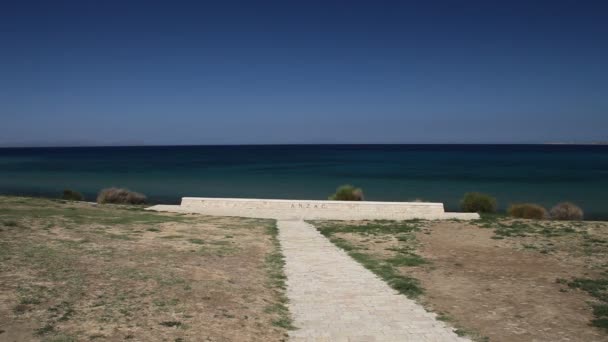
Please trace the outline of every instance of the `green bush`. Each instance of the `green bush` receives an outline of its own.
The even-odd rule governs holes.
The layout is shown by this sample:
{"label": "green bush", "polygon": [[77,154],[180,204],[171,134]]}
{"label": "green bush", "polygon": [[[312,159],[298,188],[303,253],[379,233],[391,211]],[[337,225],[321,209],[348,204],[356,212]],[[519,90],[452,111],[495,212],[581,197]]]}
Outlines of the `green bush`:
{"label": "green bush", "polygon": [[582,220],[584,216],[583,210],[579,207],[573,203],[569,202],[560,202],[550,210],[550,215],[552,219],[559,220]]}
{"label": "green bush", "polygon": [[508,210],[508,214],[513,217],[519,218],[530,219],[544,219],[548,217],[548,214],[545,208],[539,205],[530,203],[524,203],[520,204],[514,204],[510,206]]}
{"label": "green bush", "polygon": [[97,203],[104,204],[108,203],[115,204],[144,204],[147,199],[145,195],[125,189],[121,188],[109,188],[101,190],[97,198]]}
{"label": "green bush", "polygon": [[19,225],[19,223],[17,221],[13,220],[7,220],[2,222],[2,225],[6,227],[18,227]]}
{"label": "green bush", "polygon": [[336,191],[333,195],[329,196],[328,200],[349,201],[362,201],[364,198],[363,192],[360,188],[356,188],[351,185],[341,185]]}
{"label": "green bush", "polygon": [[66,200],[75,201],[83,201],[84,199],[83,195],[80,193],[69,189],[65,189],[63,192],[62,199]]}
{"label": "green bush", "polygon": [[461,209],[465,212],[490,213],[495,213],[497,206],[497,202],[495,198],[486,194],[475,192],[471,192],[465,194],[461,202]]}

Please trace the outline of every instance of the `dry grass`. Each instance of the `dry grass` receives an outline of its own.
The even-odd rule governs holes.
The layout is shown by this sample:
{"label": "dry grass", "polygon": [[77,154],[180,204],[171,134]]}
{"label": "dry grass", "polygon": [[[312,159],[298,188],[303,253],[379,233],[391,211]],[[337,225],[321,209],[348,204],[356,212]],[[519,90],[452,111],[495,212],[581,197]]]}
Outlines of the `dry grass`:
{"label": "dry grass", "polygon": [[509,216],[517,218],[530,219],[544,219],[548,218],[548,214],[545,208],[541,206],[536,204],[526,203],[520,204],[513,204],[508,208],[508,212]]}
{"label": "dry grass", "polygon": [[0,332],[0,340],[15,341],[112,341],[125,340],[148,341],[281,341],[286,339],[289,316],[284,307],[285,299],[281,283],[281,259],[273,233],[275,221],[147,212],[133,206],[97,206],[85,203],[9,197],[0,197]]}
{"label": "dry grass", "polygon": [[553,207],[550,212],[551,218],[557,220],[564,220],[571,221],[573,220],[578,221],[582,220],[584,215],[582,209],[576,205],[570,202],[562,202]]}

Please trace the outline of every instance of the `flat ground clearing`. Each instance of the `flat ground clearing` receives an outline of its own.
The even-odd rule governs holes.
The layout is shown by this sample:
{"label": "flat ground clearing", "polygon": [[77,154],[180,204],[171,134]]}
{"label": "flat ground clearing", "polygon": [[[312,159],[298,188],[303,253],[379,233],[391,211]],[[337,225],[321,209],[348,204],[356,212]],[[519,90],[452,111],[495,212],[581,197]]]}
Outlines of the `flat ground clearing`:
{"label": "flat ground clearing", "polygon": [[424,305],[458,328],[459,333],[484,341],[608,341],[608,271],[608,222],[565,222],[514,220],[496,217],[471,222],[441,221],[413,221],[405,222],[375,221],[343,222],[331,221],[311,222],[331,241],[348,251],[351,256],[383,278],[396,289],[408,296],[417,298]]}
{"label": "flat ground clearing", "polygon": [[282,260],[278,250],[275,221],[270,220],[211,217],[207,216],[148,212],[139,207],[117,206],[97,206],[87,203],[11,197],[0,197],[0,341],[66,341],[97,340],[178,341],[280,341],[286,339],[286,328],[291,324],[284,304]]}

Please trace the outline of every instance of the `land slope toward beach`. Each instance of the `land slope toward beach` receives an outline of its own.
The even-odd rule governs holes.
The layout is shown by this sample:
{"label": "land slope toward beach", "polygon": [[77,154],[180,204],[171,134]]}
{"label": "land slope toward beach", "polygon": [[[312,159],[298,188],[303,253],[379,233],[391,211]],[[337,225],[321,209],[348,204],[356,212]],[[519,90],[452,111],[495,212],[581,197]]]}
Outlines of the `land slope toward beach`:
{"label": "land slope toward beach", "polygon": [[210,216],[147,212],[142,207],[126,206],[94,205],[89,203],[13,197],[0,197],[0,341],[109,341],[126,340],[149,341],[280,341],[286,339],[286,329],[290,323],[281,286],[282,272],[280,255],[275,237],[276,226],[273,220],[208,217]]}

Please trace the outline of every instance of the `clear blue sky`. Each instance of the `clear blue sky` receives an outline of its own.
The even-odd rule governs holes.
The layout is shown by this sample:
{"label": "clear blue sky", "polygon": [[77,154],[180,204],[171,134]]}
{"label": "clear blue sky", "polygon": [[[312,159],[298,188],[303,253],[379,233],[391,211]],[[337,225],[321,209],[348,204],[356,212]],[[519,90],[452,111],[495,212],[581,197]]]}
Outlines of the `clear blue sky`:
{"label": "clear blue sky", "polygon": [[0,3],[0,145],[213,144],[288,143],[489,143],[608,140],[608,1],[334,1],[195,1],[22,1]]}

